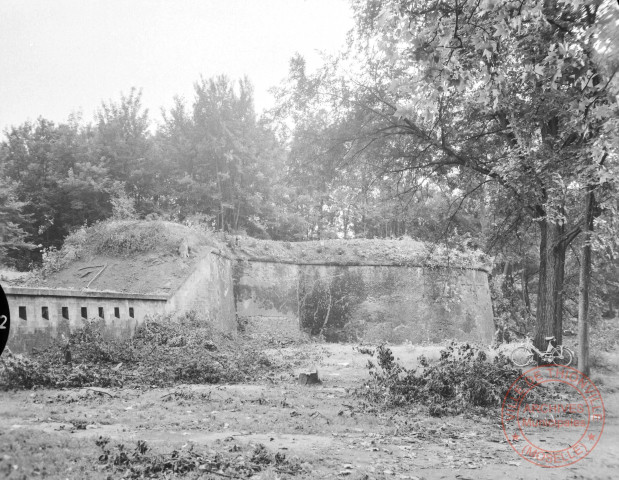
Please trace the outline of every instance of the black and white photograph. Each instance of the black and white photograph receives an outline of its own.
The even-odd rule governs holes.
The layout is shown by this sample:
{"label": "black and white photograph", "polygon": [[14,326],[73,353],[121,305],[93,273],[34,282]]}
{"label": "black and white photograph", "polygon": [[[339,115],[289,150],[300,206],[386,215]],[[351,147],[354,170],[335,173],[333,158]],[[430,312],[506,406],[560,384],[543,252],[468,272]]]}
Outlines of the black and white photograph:
{"label": "black and white photograph", "polygon": [[0,0],[0,480],[218,479],[285,480],[611,480],[619,470],[619,0]]}

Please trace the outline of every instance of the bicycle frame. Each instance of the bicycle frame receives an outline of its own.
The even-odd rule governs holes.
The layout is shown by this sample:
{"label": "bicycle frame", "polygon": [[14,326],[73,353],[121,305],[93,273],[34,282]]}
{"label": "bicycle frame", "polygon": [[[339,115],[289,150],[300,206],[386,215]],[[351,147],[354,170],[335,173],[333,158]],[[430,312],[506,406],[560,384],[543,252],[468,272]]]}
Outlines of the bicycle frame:
{"label": "bicycle frame", "polygon": [[563,347],[562,345],[558,346],[553,345],[552,340],[548,340],[548,346],[546,351],[542,351],[536,348],[532,342],[533,341],[529,341],[527,347],[534,352],[541,358],[548,361],[552,361],[556,356],[563,357],[563,352],[562,354]]}
{"label": "bicycle frame", "polygon": [[[518,347],[512,352],[512,360],[517,366],[525,366],[533,359],[533,355],[536,355],[542,362],[550,364],[564,364],[564,360],[568,365],[573,361],[574,355],[570,349],[561,345],[554,345],[553,342],[554,338],[546,341],[548,341],[548,345],[545,351],[540,350],[534,346],[531,339],[527,337],[527,342],[525,345]],[[523,349],[529,354],[527,359],[523,358],[516,360],[513,355],[516,351]]]}

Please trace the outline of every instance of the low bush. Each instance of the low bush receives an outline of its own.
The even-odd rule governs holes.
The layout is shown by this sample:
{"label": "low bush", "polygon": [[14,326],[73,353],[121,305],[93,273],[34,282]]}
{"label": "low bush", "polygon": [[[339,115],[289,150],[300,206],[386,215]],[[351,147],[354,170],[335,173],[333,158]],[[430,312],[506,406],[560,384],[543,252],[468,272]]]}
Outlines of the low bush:
{"label": "low bush", "polygon": [[471,345],[452,342],[449,346],[442,351],[440,359],[435,363],[430,364],[425,357],[419,357],[421,369],[406,369],[396,361],[390,349],[384,346],[376,347],[377,365],[369,360],[368,364],[370,379],[359,392],[369,402],[387,407],[396,407],[414,404],[428,406],[431,416],[456,415],[472,408],[483,407],[500,407],[504,397],[512,383],[518,378],[521,372],[513,367],[508,358],[500,354],[490,362],[485,352]]}
{"label": "low bush", "polygon": [[99,365],[87,364],[81,364],[73,366],[58,364],[50,364],[38,359],[32,359],[26,356],[7,353],[0,360],[0,389],[6,390],[11,389],[29,389],[37,387],[57,388],[91,386],[106,387],[119,386],[123,384],[123,379],[121,375]]}
{"label": "low bush", "polygon": [[169,454],[158,454],[153,452],[145,441],[139,440],[134,449],[128,449],[122,444],[111,445],[109,438],[101,437],[95,443],[101,450],[98,463],[107,471],[113,472],[115,476],[131,479],[152,478],[166,478],[193,474],[206,475],[213,474],[219,477],[232,478],[249,478],[261,472],[269,470],[293,476],[304,472],[298,459],[289,459],[282,453],[272,453],[261,443],[245,453],[241,447],[234,445],[229,451],[233,453],[200,452],[191,447],[189,449],[175,450]]}
{"label": "low bush", "polygon": [[177,384],[232,383],[255,378],[276,368],[262,352],[258,343],[245,339],[240,339],[215,331],[208,321],[191,312],[175,320],[169,315],[147,320],[144,324],[140,325],[131,339],[117,339],[108,332],[103,321],[85,321],[83,326],[75,331],[66,339],[58,339],[47,349],[27,355],[5,353],[0,359],[0,389],[29,389],[35,387],[46,387],[50,388],[95,386],[100,387],[131,385],[166,386]]}

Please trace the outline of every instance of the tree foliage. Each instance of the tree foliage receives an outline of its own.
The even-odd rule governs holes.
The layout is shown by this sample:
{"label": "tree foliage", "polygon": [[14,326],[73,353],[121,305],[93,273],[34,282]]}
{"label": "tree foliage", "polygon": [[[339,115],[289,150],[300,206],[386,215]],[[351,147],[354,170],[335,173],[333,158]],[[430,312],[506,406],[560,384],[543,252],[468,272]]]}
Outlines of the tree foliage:
{"label": "tree foliage", "polygon": [[279,175],[278,168],[283,160],[282,153],[272,133],[256,117],[253,101],[253,88],[247,79],[240,81],[237,85],[224,76],[210,79],[202,79],[195,84],[195,97],[190,109],[178,98],[173,109],[165,115],[164,126],[158,136],[158,145],[168,169],[169,191],[168,202],[178,213],[180,219],[199,213],[213,219],[216,228],[224,230],[236,230],[245,229],[250,233],[267,235],[265,219],[272,213],[274,179]]}
{"label": "tree foliage", "polygon": [[13,263],[8,256],[9,251],[14,250],[30,249],[35,246],[26,241],[26,232],[19,226],[24,218],[22,211],[25,204],[16,200],[15,190],[16,190],[15,184],[7,181],[2,174],[0,177],[0,264],[11,264]]}

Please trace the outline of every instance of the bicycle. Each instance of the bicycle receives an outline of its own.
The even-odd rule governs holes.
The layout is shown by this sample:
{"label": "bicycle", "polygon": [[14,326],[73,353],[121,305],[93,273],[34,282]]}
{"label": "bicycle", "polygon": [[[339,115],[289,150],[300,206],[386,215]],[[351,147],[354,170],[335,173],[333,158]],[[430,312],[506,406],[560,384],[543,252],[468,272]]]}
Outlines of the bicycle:
{"label": "bicycle", "polygon": [[534,354],[537,353],[544,363],[567,366],[572,363],[574,356],[573,352],[568,348],[561,345],[553,345],[554,336],[544,337],[548,342],[548,346],[545,352],[539,350],[529,341],[528,345],[520,346],[513,350],[510,356],[511,361],[517,366],[522,367],[534,363]]}

